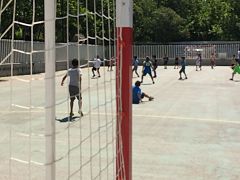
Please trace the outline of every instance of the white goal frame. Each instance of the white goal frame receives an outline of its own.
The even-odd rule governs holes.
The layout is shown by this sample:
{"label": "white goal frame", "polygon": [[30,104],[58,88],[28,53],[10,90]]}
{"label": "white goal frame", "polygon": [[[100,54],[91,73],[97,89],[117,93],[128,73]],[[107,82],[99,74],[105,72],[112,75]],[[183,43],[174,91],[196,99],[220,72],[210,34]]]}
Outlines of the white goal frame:
{"label": "white goal frame", "polygon": [[[116,76],[117,108],[117,123],[120,127],[117,128],[118,133],[117,142],[117,147],[120,143],[122,144],[124,168],[120,174],[124,173],[124,177],[116,176],[119,179],[132,180],[132,132],[132,127],[131,90],[132,78],[131,69],[132,47],[132,16],[133,0],[117,0],[116,3],[117,44],[117,72]],[[55,64],[55,32],[56,0],[44,0],[45,18],[45,98],[47,103],[46,106],[45,128],[46,142],[46,180],[56,180],[55,173],[56,173],[55,166],[55,110]],[[118,162],[120,162],[122,158],[117,155],[116,163],[116,169],[119,165]],[[124,134],[124,138],[121,140],[121,134]],[[125,68],[122,68],[124,63]],[[118,173],[119,169],[115,171]],[[124,86],[121,84],[126,83]]]}

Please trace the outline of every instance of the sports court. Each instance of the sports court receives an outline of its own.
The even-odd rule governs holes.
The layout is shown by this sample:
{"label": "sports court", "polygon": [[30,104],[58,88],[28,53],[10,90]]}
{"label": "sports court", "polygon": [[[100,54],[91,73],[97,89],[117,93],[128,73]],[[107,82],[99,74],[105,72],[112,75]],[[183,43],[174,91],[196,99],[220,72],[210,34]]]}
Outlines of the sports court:
{"label": "sports court", "polygon": [[[133,105],[133,180],[182,179],[186,180],[219,179],[240,179],[239,157],[240,147],[239,95],[240,75],[235,75],[235,81],[229,81],[232,71],[228,66],[215,67],[212,71],[211,67],[204,66],[202,71],[196,72],[194,66],[186,66],[186,72],[189,79],[180,81],[178,73],[179,69],[175,69],[171,66],[165,69],[160,65],[157,70],[158,77],[153,85],[149,77],[145,77],[141,86],[142,91],[155,97],[154,101],[146,101],[138,105]],[[75,108],[75,117],[69,121],[68,94],[66,85],[62,87],[60,83],[65,71],[56,72],[56,160],[56,179],[91,179],[108,179],[115,169],[114,154],[114,141],[115,123],[115,71],[110,72],[101,67],[101,78],[92,79],[88,68],[83,68],[83,110],[84,116],[80,118]],[[44,160],[45,156],[44,123],[45,116],[44,109],[44,74],[39,74],[30,76],[17,76],[10,80],[6,78],[0,78],[1,100],[0,106],[1,112],[0,131],[0,179],[14,179],[25,180],[27,175],[29,179],[44,179]],[[133,82],[139,79],[133,77]],[[27,108],[30,104],[32,108]],[[91,162],[88,161],[91,156]]]}

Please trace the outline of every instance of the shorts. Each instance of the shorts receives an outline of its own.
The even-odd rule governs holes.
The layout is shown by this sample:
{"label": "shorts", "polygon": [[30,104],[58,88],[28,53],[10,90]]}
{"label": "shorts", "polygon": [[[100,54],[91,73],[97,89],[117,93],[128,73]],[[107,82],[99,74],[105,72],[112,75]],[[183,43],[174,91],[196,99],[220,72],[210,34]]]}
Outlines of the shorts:
{"label": "shorts", "polygon": [[[140,102],[139,98],[138,100],[133,100],[133,102],[131,103],[135,104],[139,104]],[[141,93],[141,98],[142,100],[145,96],[145,93]]]}
{"label": "shorts", "polygon": [[196,64],[196,66],[201,66],[201,65],[200,61],[197,61]]}
{"label": "shorts", "polygon": [[151,76],[152,75],[151,70],[147,70],[149,69],[143,71],[143,76],[146,76],[144,75],[149,74]]}
{"label": "shorts", "polygon": [[138,68],[138,66],[134,66],[133,69],[133,70],[137,70]]}
{"label": "shorts", "polygon": [[142,93],[141,95],[141,99],[143,99],[145,97],[145,93]]}
{"label": "shorts", "polygon": [[240,74],[240,66],[238,65],[236,65],[233,70],[234,70],[233,73],[236,74],[236,73]]}
{"label": "shorts", "polygon": [[185,73],[185,66],[184,68],[182,67],[179,72],[180,73]]}
{"label": "shorts", "polygon": [[81,92],[79,95],[79,87],[75,86],[73,86],[69,85],[69,90],[70,98],[71,100],[75,100],[76,97],[78,100],[82,99]]}
{"label": "shorts", "polygon": [[93,67],[92,70],[95,71],[101,69],[99,68]]}

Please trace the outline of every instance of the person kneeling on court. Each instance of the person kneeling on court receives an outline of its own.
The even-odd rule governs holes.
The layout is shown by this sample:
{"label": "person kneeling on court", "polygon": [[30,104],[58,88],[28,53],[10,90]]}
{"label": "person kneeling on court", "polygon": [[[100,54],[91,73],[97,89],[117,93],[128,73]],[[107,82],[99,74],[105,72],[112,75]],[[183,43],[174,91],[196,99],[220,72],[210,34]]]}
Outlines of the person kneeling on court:
{"label": "person kneeling on court", "polygon": [[154,98],[150,96],[143,92],[142,93],[140,87],[141,83],[140,81],[136,81],[135,84],[135,86],[133,86],[132,91],[133,89],[132,94],[132,103],[134,104],[138,104],[143,101],[141,100],[145,97],[149,99],[149,101],[152,101]]}

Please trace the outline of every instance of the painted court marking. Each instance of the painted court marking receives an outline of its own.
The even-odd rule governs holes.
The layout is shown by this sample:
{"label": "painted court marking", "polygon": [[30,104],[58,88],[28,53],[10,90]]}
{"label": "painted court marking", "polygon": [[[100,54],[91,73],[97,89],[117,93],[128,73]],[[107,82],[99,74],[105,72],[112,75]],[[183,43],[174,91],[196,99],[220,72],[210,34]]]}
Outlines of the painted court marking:
{"label": "painted court marking", "polygon": [[[206,122],[223,123],[236,124],[240,124],[240,121],[235,121],[220,119],[202,118],[189,117],[173,116],[169,116],[153,115],[133,114],[133,119],[134,117],[151,118],[155,118],[168,119],[172,119],[188,121],[199,121]],[[98,115],[103,116],[112,116],[112,114],[107,113],[93,113],[92,111],[91,115],[98,116]],[[0,111],[0,113],[11,113],[15,112],[22,113],[29,113],[29,111]],[[45,111],[43,111],[30,111],[33,113],[41,113]],[[57,112],[63,114],[68,114],[68,112]],[[86,115],[85,117],[87,117]]]}
{"label": "painted court marking", "polygon": [[188,117],[172,116],[168,116],[152,115],[133,115],[133,117],[137,117],[150,118],[158,118],[173,119],[182,120],[189,121],[193,120],[198,121],[208,122],[223,123],[238,124],[240,124],[240,122],[236,121],[226,120],[219,119],[215,119],[205,118],[207,119],[201,118]]}

